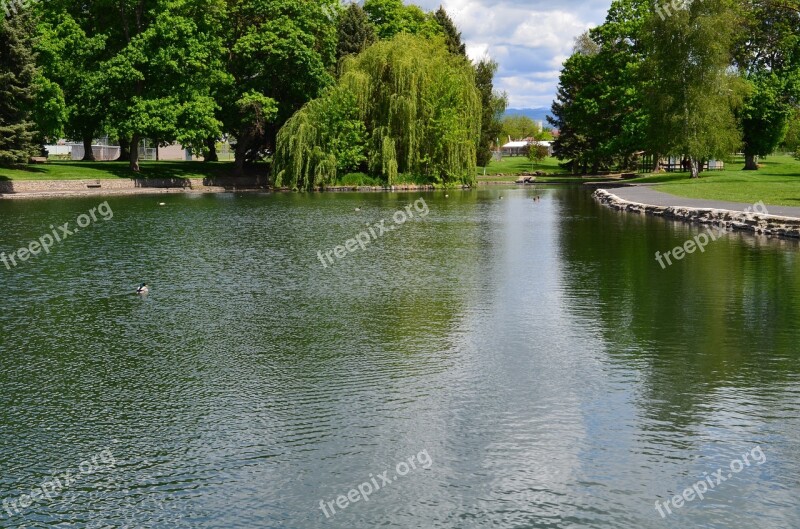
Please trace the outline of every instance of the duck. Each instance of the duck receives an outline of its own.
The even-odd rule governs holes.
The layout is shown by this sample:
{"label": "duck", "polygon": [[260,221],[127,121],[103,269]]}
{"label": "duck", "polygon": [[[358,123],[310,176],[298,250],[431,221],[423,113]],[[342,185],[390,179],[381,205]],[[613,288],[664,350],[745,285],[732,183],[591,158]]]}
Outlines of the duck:
{"label": "duck", "polygon": [[142,283],[137,287],[136,292],[138,294],[146,294],[150,291],[146,283]]}

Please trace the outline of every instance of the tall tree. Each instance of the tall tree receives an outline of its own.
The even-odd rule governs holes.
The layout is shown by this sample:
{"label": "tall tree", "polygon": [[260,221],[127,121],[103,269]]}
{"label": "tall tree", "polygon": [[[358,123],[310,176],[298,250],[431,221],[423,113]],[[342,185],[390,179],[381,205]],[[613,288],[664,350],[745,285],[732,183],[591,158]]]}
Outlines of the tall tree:
{"label": "tall tree", "polygon": [[42,4],[43,17],[39,27],[39,37],[37,41],[37,51],[43,74],[49,80],[58,84],[64,95],[66,108],[66,132],[69,137],[82,140],[84,147],[84,161],[93,161],[92,140],[100,135],[111,96],[102,89],[100,66],[104,57],[107,35],[102,33],[89,36],[69,10],[56,2]]}
{"label": "tall tree", "polygon": [[450,53],[466,57],[466,47],[462,40],[461,34],[444,8],[441,5],[434,14],[434,18],[442,30],[444,35],[446,44]]}
{"label": "tall tree", "polygon": [[488,59],[484,59],[475,65],[475,73],[476,87],[481,97],[481,134],[476,156],[476,165],[484,168],[490,161],[492,156],[491,147],[498,139],[502,129],[502,117],[507,107],[507,98],[505,94],[497,93],[494,89],[494,77],[498,66],[496,62]]}
{"label": "tall tree", "polygon": [[578,50],[565,62],[560,75],[556,98],[551,109],[552,117],[548,115],[548,122],[559,130],[559,135],[553,146],[554,156],[563,161],[562,165],[568,168],[574,173],[594,173],[611,161],[603,159],[600,147],[600,136],[595,129],[602,123],[599,107],[601,85],[597,81],[594,73],[600,70],[594,66],[598,63],[599,47],[590,47],[584,51]]}
{"label": "tall tree", "polygon": [[159,143],[177,142],[202,153],[206,138],[219,133],[219,123],[215,117],[216,104],[211,95],[211,85],[221,69],[221,49],[220,21],[224,14],[225,4],[220,0],[119,0],[117,28],[109,31],[109,44],[115,53],[101,65],[103,90],[114,95],[108,107],[109,128],[119,137],[130,139],[130,169],[139,171],[139,142],[145,137]]}
{"label": "tall tree", "polygon": [[35,22],[30,10],[22,7],[16,13],[0,19],[0,164],[11,164],[25,162],[37,149],[34,143],[36,129],[32,117],[35,100],[35,88],[34,84],[37,73],[33,48],[35,29]]}
{"label": "tall tree", "polygon": [[643,87],[640,72],[644,54],[641,38],[642,28],[649,15],[649,4],[643,0],[615,0],[612,4],[604,24],[576,38],[573,55],[565,64],[560,81],[558,96],[553,106],[551,123],[561,132],[554,145],[554,153],[575,172],[591,172],[615,166],[621,169],[631,167],[635,152],[644,148],[647,113],[642,100]]}
{"label": "tall tree", "polygon": [[784,96],[784,84],[775,72],[762,72],[751,76],[748,80],[750,84],[750,92],[740,112],[740,116],[742,125],[745,160],[745,170],[758,170],[757,157],[771,154],[781,143],[785,138],[792,109],[788,101]]}
{"label": "tall tree", "polygon": [[333,83],[338,39],[337,26],[328,16],[337,9],[338,0],[266,0],[255,2],[248,0],[232,0],[225,25],[226,70],[231,80],[223,82],[217,99],[223,104],[220,116],[226,129],[236,139],[236,168],[241,173],[245,163],[254,161],[274,150],[277,131],[295,112]]}
{"label": "tall tree", "polygon": [[756,158],[772,153],[782,141],[788,126],[788,120],[798,100],[800,57],[800,17],[797,12],[786,8],[788,4],[777,4],[772,0],[747,0],[741,3],[740,23],[746,30],[738,32],[734,48],[734,63],[749,86],[749,94],[739,115],[743,134],[746,170],[758,170]]}
{"label": "tall tree", "polygon": [[337,61],[348,55],[356,55],[378,40],[375,31],[375,30],[366,13],[361,6],[355,3],[350,3],[339,18],[338,28]]}
{"label": "tall tree", "polygon": [[651,17],[646,31],[648,48],[647,75],[650,81],[647,98],[650,115],[649,136],[653,152],[689,157],[692,178],[697,178],[705,160],[723,157],[741,147],[741,136],[732,109],[740,95],[735,80],[728,70],[731,60],[731,50],[736,22],[733,0],[706,0],[692,3],[666,17]]}
{"label": "tall tree", "polygon": [[[437,183],[474,182],[476,151],[480,138],[480,95],[475,87],[474,70],[468,62],[449,53],[440,41],[408,35],[399,35],[392,39],[375,44],[356,57],[346,59],[339,83],[320,98],[311,102],[291,118],[280,131],[275,158],[276,184],[308,189],[333,182],[345,155],[350,166],[361,164],[362,156],[369,171],[389,184],[394,183],[400,173],[408,173]],[[357,152],[342,149],[349,145],[359,148]]]}

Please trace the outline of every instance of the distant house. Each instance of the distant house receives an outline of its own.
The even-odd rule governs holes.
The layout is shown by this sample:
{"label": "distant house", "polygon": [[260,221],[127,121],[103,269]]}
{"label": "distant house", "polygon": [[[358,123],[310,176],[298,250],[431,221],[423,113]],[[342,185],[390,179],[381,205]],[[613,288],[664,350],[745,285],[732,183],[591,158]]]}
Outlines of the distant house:
{"label": "distant house", "polygon": [[516,141],[512,141],[502,146],[502,152],[504,156],[526,156],[530,145],[535,144],[547,147],[548,151],[548,156],[553,156],[553,146],[551,141],[537,141],[531,138],[527,138],[524,140]]}
{"label": "distant house", "polygon": [[527,154],[527,150],[530,143],[524,140],[522,141],[512,141],[502,146],[502,152],[504,156],[523,156]]}

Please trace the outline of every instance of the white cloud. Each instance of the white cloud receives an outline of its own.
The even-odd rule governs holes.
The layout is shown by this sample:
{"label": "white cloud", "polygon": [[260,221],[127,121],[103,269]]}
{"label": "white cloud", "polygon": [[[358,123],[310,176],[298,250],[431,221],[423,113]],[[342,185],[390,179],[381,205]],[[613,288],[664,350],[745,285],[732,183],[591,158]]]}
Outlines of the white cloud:
{"label": "white cloud", "polygon": [[570,55],[575,37],[590,28],[603,22],[611,0],[567,0],[555,3],[542,0],[417,0],[418,5],[428,10],[436,10],[441,3],[457,25],[467,46],[469,57],[479,59],[488,55],[500,63],[495,83],[496,89],[508,92],[511,107],[549,107],[555,95],[562,63]]}

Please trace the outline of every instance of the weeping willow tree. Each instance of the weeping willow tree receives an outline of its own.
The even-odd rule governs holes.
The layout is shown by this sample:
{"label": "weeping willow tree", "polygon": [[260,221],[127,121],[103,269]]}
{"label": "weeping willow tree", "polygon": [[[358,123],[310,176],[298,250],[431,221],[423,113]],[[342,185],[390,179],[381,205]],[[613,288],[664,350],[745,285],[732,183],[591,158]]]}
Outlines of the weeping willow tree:
{"label": "weeping willow tree", "polygon": [[466,59],[450,55],[443,40],[400,34],[392,39],[375,44],[357,56],[345,59],[339,82],[319,98],[307,104],[288,121],[278,134],[274,163],[276,185],[310,189],[334,182],[338,173],[345,171],[365,170],[391,186],[402,175],[432,183],[473,183],[476,175],[475,158],[481,130],[481,98],[475,86],[474,70]]}

